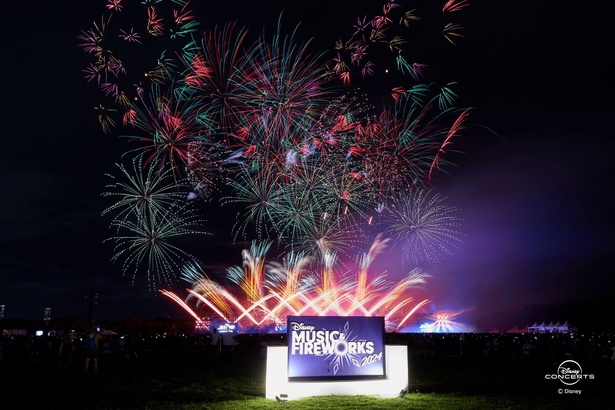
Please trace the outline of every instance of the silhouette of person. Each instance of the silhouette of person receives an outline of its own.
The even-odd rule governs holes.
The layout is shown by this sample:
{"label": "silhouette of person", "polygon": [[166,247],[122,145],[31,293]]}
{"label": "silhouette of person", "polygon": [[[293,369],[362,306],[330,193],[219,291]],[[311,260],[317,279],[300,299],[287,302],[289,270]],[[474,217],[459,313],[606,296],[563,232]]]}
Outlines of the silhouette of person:
{"label": "silhouette of person", "polygon": [[212,335],[211,333],[210,346],[211,356],[214,360],[215,359],[219,358],[221,353],[221,335],[217,332],[217,328],[213,328]]}
{"label": "silhouette of person", "polygon": [[98,371],[98,364],[99,342],[102,337],[96,328],[92,327],[86,336],[85,343],[85,367],[84,372],[88,374],[90,362],[94,363],[93,364],[93,369],[95,373]]}

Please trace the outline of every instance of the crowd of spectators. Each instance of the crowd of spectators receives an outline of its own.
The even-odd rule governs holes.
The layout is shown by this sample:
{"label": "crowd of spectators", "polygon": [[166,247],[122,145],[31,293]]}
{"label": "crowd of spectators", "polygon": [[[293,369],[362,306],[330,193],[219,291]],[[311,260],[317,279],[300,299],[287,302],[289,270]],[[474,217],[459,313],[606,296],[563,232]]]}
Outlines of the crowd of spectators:
{"label": "crowd of spectators", "polygon": [[[561,333],[521,334],[501,333],[387,333],[385,343],[408,345],[410,360],[444,360],[458,358],[486,358],[496,360],[513,360],[547,364],[556,364],[568,359],[576,360],[583,364],[583,368],[615,370],[615,335],[610,333],[599,334]],[[99,361],[102,369],[129,361],[184,357],[190,360],[231,360],[237,355],[265,356],[267,345],[285,345],[285,334],[245,334],[227,335],[226,342],[218,334],[207,334],[171,334],[129,335],[103,334],[99,342]],[[41,335],[5,334],[0,335],[0,367],[23,364],[68,370],[82,371],[86,355],[84,345],[85,335],[70,331],[59,331]]]}
{"label": "crowd of spectators", "polygon": [[[584,369],[598,369],[615,370],[615,334],[609,333],[592,334],[574,333],[449,333],[445,334],[425,333],[416,333],[406,336],[399,335],[400,342],[407,341],[411,358],[418,360],[439,360],[447,358],[479,357],[496,360],[511,360],[537,364],[556,365],[566,360],[574,360],[583,364]],[[394,341],[397,335],[391,335]]]}

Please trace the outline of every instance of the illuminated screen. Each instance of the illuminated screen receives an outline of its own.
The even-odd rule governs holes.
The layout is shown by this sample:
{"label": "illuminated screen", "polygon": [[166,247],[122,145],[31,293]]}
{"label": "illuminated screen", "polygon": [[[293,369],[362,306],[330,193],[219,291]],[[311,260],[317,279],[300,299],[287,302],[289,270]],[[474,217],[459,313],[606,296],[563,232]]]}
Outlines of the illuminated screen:
{"label": "illuminated screen", "polygon": [[351,378],[380,378],[385,376],[385,362],[384,317],[298,316],[289,316],[287,327],[288,355],[288,379]]}
{"label": "illuminated screen", "polygon": [[235,333],[236,331],[236,326],[237,325],[233,324],[226,323],[221,325],[217,328],[218,333]]}

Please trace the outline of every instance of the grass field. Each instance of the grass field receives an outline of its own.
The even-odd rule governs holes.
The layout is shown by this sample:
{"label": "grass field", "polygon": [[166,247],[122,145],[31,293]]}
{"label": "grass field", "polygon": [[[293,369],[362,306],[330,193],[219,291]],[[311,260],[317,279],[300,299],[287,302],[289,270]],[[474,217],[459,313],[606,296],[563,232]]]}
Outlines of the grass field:
{"label": "grass field", "polygon": [[[319,397],[279,403],[265,398],[265,360],[257,349],[238,349],[232,357],[214,361],[206,355],[182,354],[160,352],[128,360],[100,362],[98,374],[83,374],[82,361],[76,362],[71,369],[60,369],[48,363],[1,363],[2,381],[0,407],[8,409],[74,409],[362,409],[601,409],[613,408],[615,381],[613,369],[605,368],[596,369],[594,380],[583,380],[574,386],[566,386],[556,380],[546,380],[545,374],[554,373],[557,367],[547,363],[525,361],[518,359],[484,357],[480,355],[435,355],[428,357],[410,356],[409,371],[409,391],[402,398],[382,399],[362,396],[348,397]],[[558,393],[559,388],[581,389],[581,394]]]}

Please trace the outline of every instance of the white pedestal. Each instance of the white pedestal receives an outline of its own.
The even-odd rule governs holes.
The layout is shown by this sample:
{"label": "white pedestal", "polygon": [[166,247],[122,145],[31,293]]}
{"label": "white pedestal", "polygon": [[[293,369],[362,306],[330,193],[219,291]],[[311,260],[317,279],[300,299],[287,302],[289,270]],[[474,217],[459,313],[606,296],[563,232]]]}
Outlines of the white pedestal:
{"label": "white pedestal", "polygon": [[266,387],[266,399],[273,399],[281,394],[286,394],[289,400],[307,397],[337,395],[364,395],[384,397],[398,397],[402,390],[407,390],[409,380],[407,346],[391,345],[385,345],[385,364],[386,378],[382,379],[326,381],[289,381],[287,376],[288,350],[287,346],[267,346]]}

